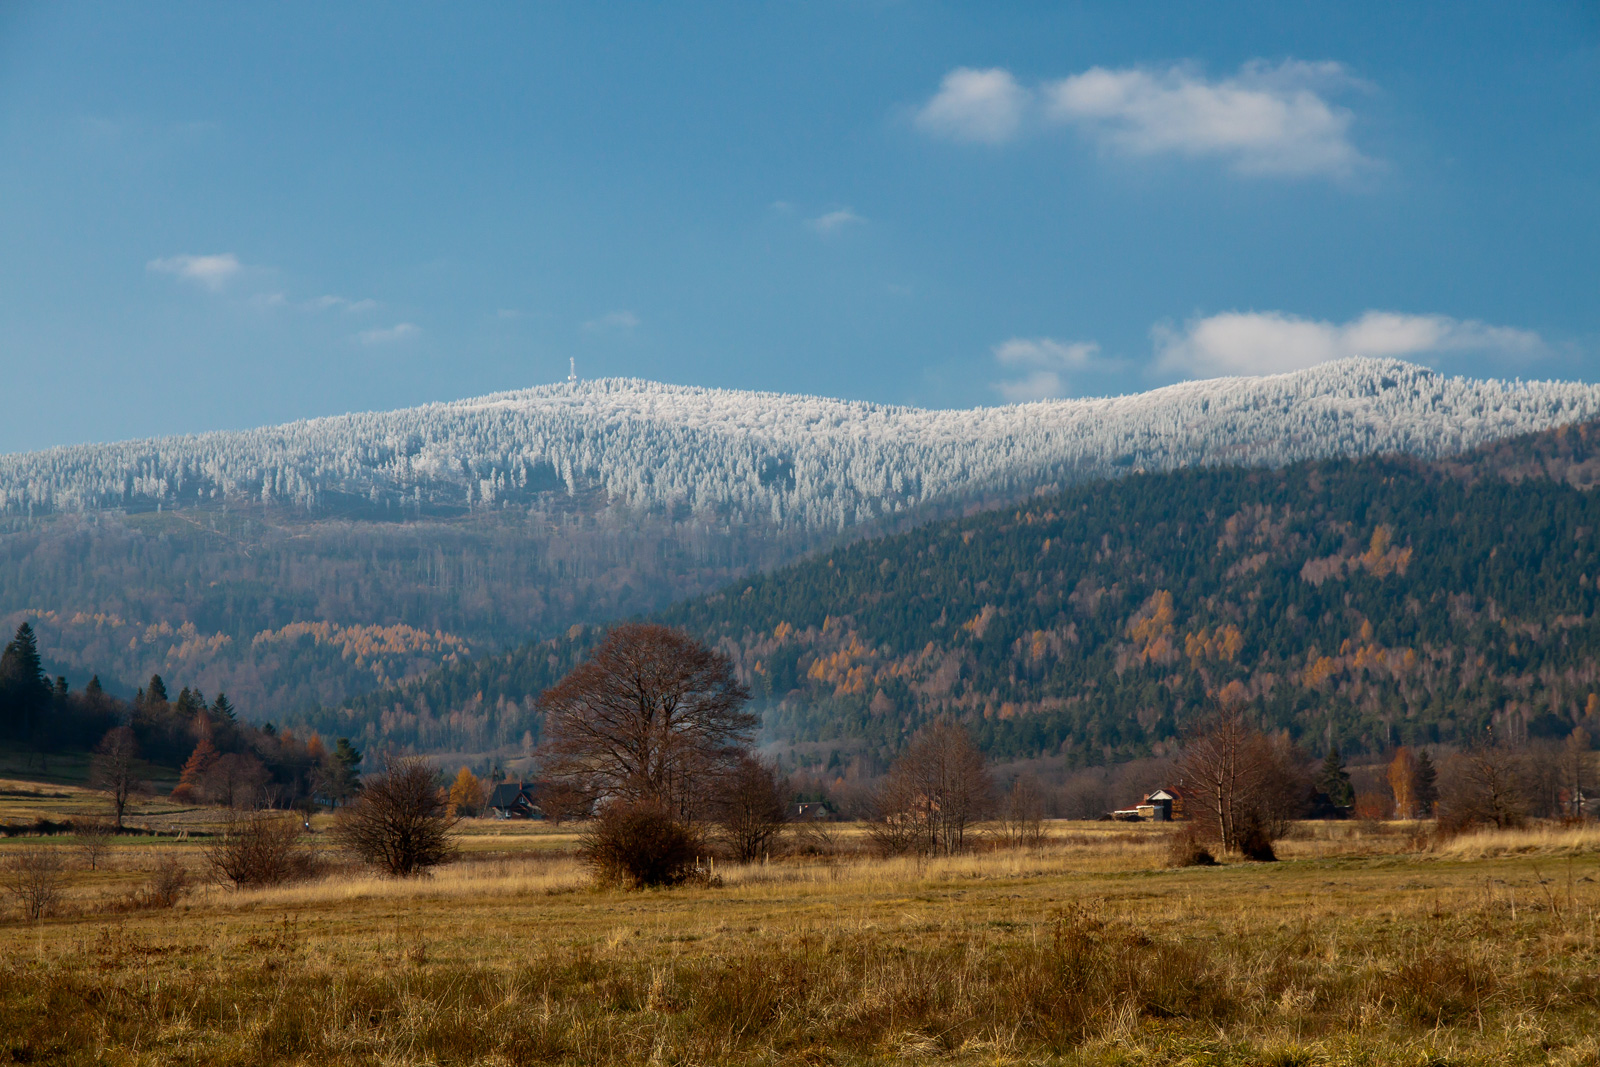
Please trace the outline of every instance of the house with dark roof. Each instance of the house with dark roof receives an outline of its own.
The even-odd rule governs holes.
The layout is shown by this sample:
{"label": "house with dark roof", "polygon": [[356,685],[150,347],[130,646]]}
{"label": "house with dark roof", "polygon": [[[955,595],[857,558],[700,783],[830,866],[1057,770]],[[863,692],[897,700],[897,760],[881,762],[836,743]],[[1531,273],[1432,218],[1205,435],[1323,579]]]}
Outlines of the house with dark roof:
{"label": "house with dark roof", "polygon": [[493,817],[501,819],[521,818],[532,819],[543,819],[544,815],[538,804],[538,783],[523,783],[503,782],[495,785],[490,794],[487,809]]}

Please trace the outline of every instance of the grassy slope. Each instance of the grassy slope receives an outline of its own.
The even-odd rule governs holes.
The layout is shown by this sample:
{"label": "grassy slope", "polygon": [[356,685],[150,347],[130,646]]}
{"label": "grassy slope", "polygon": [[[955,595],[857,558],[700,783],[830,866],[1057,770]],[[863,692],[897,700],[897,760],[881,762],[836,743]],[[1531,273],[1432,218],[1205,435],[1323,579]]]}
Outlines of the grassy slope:
{"label": "grassy slope", "polygon": [[173,911],[108,915],[95,909],[140,878],[162,849],[196,860],[197,843],[124,846],[108,873],[74,873],[75,916],[0,928],[0,1057],[64,1063],[364,1063],[575,1062],[598,1063],[1117,1062],[1122,1063],[1591,1062],[1600,1051],[1591,1027],[1600,999],[1593,915],[1600,900],[1595,833],[1567,843],[1567,857],[1510,856],[1503,841],[1484,859],[1402,852],[1406,838],[1348,824],[1315,828],[1320,837],[1285,842],[1286,863],[1175,871],[1159,868],[1160,831],[1093,824],[1055,827],[1058,843],[1040,853],[998,853],[940,861],[802,861],[728,870],[724,887],[630,894],[589,890],[569,856],[570,831],[485,823],[468,837],[470,861],[420,883],[343,876],[308,886],[244,893],[204,890]]}

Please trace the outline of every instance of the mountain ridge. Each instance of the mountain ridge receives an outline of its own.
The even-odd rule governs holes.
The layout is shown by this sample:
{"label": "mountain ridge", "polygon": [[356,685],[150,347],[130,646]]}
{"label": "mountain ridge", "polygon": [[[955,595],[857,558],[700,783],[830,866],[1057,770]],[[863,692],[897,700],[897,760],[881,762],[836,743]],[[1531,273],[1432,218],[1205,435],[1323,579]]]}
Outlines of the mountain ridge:
{"label": "mountain ridge", "polygon": [[942,411],[621,380],[550,386],[390,412],[338,416],[255,430],[66,448],[0,457],[0,623],[31,621],[64,673],[138,685],[155,672],[228,695],[255,720],[302,714],[429,671],[451,657],[484,654],[615,617],[649,613],[822,548],[1133,471],[1246,463],[1273,466],[1314,456],[1396,451],[1443,457],[1524,429],[1600,414],[1600,388],[1579,383],[1512,383],[1453,378],[1394,360],[1349,360],[1286,375],[1191,382],[1131,396]]}
{"label": "mountain ridge", "polygon": [[1357,358],[1286,374],[1191,381],[1126,396],[944,410],[903,407],[801,395],[710,389],[619,379],[538,387],[391,411],[333,416],[247,430],[79,446],[0,456],[0,513],[284,501],[314,512],[330,495],[395,508],[504,509],[545,491],[590,487],[629,507],[708,509],[739,520],[836,529],[927,502],[972,493],[1104,476],[1128,468],[1162,469],[1208,463],[1280,464],[1319,456],[1397,451],[1434,458],[1496,439],[1600,414],[1600,385],[1453,378],[1401,361]]}
{"label": "mountain ridge", "polygon": [[[1593,532],[1600,527],[1600,421],[1486,445],[1470,456],[1428,463],[1405,457],[1310,461],[1278,469],[1196,468],[1093,485],[830,550],[655,614],[729,654],[766,717],[769,740],[825,753],[829,747],[882,762],[918,724],[943,713],[965,720],[993,755],[1095,762],[1159,753],[1223,688],[1236,686],[1274,726],[1373,752],[1397,740],[1466,742],[1488,729],[1523,736],[1600,723],[1600,558]],[[537,735],[536,694],[571,666],[600,631],[593,627],[452,667],[320,713],[319,728],[365,736],[366,743],[456,745],[475,751]]]}

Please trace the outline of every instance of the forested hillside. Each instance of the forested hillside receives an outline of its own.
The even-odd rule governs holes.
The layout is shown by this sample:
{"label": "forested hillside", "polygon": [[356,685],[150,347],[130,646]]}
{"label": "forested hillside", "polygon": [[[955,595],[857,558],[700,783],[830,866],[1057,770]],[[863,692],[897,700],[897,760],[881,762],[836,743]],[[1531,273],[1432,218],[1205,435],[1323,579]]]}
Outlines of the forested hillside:
{"label": "forested hillside", "polygon": [[390,523],[300,516],[265,509],[66,515],[43,520],[12,520],[0,540],[0,627],[30,622],[53,669],[81,683],[94,673],[127,695],[153,673],[185,678],[208,691],[230,692],[242,716],[258,722],[310,712],[469,656],[521,644],[531,635],[559,633],[578,621],[645,612],[712,589],[755,567],[771,567],[794,558],[801,546],[773,531],[742,528],[697,516],[649,515],[564,499],[528,515],[480,514]]}
{"label": "forested hillside", "polygon": [[1514,434],[1600,414],[1600,387],[1579,383],[1512,383],[1452,378],[1396,361],[1353,359],[1284,375],[1189,382],[1132,396],[938,412],[802,396],[688,388],[618,380],[557,385],[400,411],[343,416],[267,428],[0,456],[0,627],[31,622],[50,661],[80,684],[92,673],[123,693],[158,672],[232,694],[243,716],[259,721],[306,714],[458,661],[562,634],[569,626],[653,611],[830,546],[1104,477],[1189,466],[1277,465],[1308,458],[1396,451],[1437,459]]}
{"label": "forested hillside", "polygon": [[[949,712],[969,722],[996,757],[1058,753],[1083,764],[1158,753],[1226,686],[1238,686],[1266,718],[1320,744],[1327,736],[1359,751],[1398,741],[1457,740],[1492,730],[1514,737],[1564,734],[1575,722],[1600,718],[1600,588],[1600,496],[1591,491],[1600,470],[1600,425],[1587,424],[1507,442],[1441,464],[1398,458],[1310,462],[1276,470],[1202,469],[1129,477],[846,547],[680,605],[661,615],[727,650],[755,692],[772,738],[844,741],[887,753],[929,716]],[[591,631],[502,657],[450,668],[402,690],[376,694],[346,712],[339,730],[372,739],[442,744],[477,715],[476,737],[537,735],[529,698],[560,675]],[[439,731],[421,710],[456,724]]]}

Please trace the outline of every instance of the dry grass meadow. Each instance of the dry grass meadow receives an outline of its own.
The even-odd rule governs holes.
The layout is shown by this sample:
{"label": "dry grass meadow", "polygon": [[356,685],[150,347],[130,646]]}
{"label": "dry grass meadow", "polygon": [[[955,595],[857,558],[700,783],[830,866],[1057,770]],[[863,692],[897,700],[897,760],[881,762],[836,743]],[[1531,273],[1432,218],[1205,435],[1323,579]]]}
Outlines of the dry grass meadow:
{"label": "dry grass meadow", "polygon": [[[1552,828],[1431,842],[1408,824],[1308,824],[1281,846],[1282,862],[1168,870],[1160,827],[1057,823],[1041,850],[982,852],[946,861],[876,860],[858,850],[859,828],[839,827],[830,845],[838,851],[716,870],[722,884],[638,893],[593,889],[575,859],[572,828],[476,821],[462,825],[463,861],[429,878],[393,882],[339,865],[322,881],[243,893],[201,884],[172,908],[130,908],[128,901],[166,856],[200,870],[203,838],[119,838],[99,871],[86,870],[70,836],[0,840],[0,858],[25,846],[61,849],[68,864],[66,899],[56,916],[28,923],[8,904],[0,925],[0,1063],[208,1064],[727,1063],[1419,1064],[1600,1063],[1600,830]],[[0,822],[89,813],[97,801],[73,788],[0,782]],[[202,829],[211,814],[156,805],[140,816],[156,827]]]}

